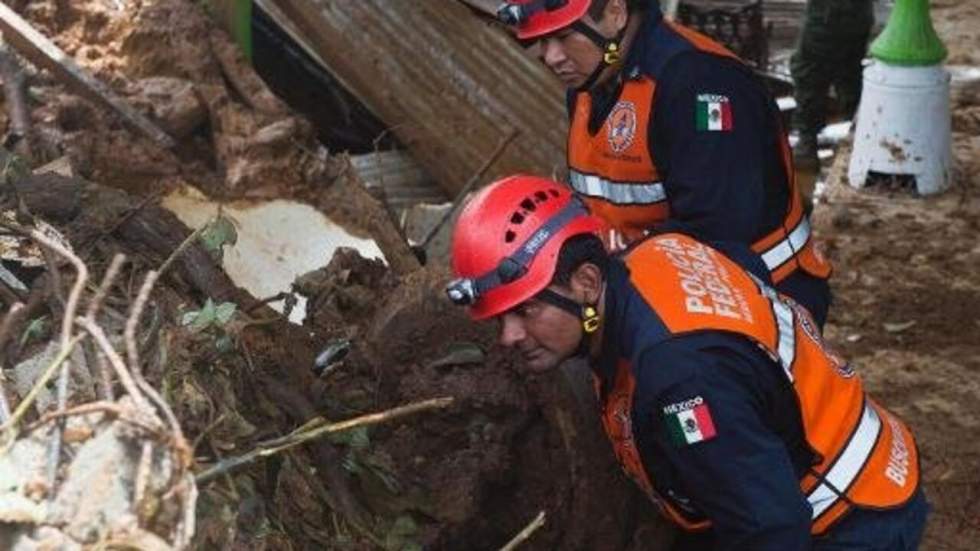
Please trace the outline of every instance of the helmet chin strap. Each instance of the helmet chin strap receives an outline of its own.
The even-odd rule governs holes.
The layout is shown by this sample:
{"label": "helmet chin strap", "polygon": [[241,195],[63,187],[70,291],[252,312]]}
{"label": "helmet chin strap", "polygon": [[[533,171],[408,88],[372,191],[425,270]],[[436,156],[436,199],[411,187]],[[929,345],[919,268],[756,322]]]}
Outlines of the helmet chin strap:
{"label": "helmet chin strap", "polygon": [[626,32],[627,24],[612,38],[607,38],[580,20],[572,23],[569,27],[585,36],[591,41],[603,52],[602,59],[583,84],[575,89],[580,92],[586,91],[592,88],[604,70],[620,61],[622,57],[621,42]]}
{"label": "helmet chin strap", "polygon": [[549,289],[545,288],[536,295],[536,298],[542,301],[564,310],[582,321],[584,330],[575,353],[575,356],[583,357],[588,356],[589,350],[588,336],[595,332],[598,329],[599,319],[594,307],[588,304],[581,304],[567,297]]}

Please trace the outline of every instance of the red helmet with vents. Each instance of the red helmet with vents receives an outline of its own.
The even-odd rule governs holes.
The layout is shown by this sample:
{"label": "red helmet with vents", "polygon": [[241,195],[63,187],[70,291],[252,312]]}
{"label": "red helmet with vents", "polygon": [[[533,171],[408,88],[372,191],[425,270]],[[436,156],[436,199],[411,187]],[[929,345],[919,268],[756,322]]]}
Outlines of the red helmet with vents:
{"label": "red helmet with vents", "polygon": [[455,225],[451,249],[451,266],[456,278],[446,289],[452,302],[470,307],[470,316],[478,320],[498,315],[533,297],[549,285],[553,277],[559,252],[563,243],[573,236],[584,234],[600,235],[605,226],[599,218],[590,214],[582,202],[565,186],[544,178],[517,174],[492,183],[476,194],[463,209]]}
{"label": "red helmet with vents", "polygon": [[522,40],[536,38],[555,31],[570,25],[584,16],[591,4],[591,0],[506,0],[498,9],[498,18],[505,23],[517,27],[517,37]]}

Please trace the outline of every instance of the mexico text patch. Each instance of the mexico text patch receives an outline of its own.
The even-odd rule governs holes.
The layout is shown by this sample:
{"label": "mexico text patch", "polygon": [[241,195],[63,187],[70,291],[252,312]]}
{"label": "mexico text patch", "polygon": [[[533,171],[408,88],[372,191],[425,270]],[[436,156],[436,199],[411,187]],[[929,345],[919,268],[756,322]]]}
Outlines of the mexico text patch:
{"label": "mexico text patch", "polygon": [[690,399],[669,405],[663,408],[665,426],[671,441],[678,446],[688,445],[708,440],[716,436],[716,430],[708,405],[700,395]]}
{"label": "mexico text patch", "polygon": [[700,94],[697,96],[696,109],[696,127],[698,131],[731,131],[733,128],[733,120],[731,108],[731,103],[727,96],[715,94]]}

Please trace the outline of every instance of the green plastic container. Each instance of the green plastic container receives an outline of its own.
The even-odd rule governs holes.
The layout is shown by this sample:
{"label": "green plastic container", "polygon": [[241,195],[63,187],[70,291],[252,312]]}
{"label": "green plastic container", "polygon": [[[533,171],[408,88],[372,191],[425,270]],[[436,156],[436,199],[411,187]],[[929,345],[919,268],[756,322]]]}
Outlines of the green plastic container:
{"label": "green plastic container", "polygon": [[203,0],[214,18],[229,34],[242,51],[247,59],[251,61],[252,57],[252,30],[251,26],[252,12],[252,0]]}
{"label": "green plastic container", "polygon": [[884,30],[871,44],[870,53],[875,58],[891,65],[918,66],[935,65],[941,63],[947,56],[947,50],[934,30],[930,16],[928,0],[897,0]]}

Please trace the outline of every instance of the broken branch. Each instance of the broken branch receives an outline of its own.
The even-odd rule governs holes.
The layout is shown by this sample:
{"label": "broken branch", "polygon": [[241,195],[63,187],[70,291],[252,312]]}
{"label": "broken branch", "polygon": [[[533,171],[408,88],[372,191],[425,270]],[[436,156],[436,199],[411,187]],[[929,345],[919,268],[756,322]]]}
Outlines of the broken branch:
{"label": "broken branch", "polygon": [[545,511],[541,511],[524,529],[512,538],[513,539],[500,549],[500,551],[511,551],[526,540],[538,529],[545,524]]}
{"label": "broken branch", "polygon": [[520,132],[516,129],[512,129],[499,143],[490,156],[485,160],[483,164],[470,178],[454,199],[452,207],[447,210],[424,238],[420,246],[424,250],[447,221],[449,220],[468,194],[491,166],[502,154],[510,142],[517,138]]}
{"label": "broken branch", "polygon": [[222,474],[251,463],[259,458],[271,456],[327,434],[347,430],[361,426],[372,425],[426,410],[447,408],[455,399],[451,397],[442,397],[413,403],[377,413],[365,415],[344,421],[310,428],[304,426],[284,437],[273,440],[275,444],[261,443],[253,450],[243,455],[224,459],[196,476],[197,484],[203,484]]}

